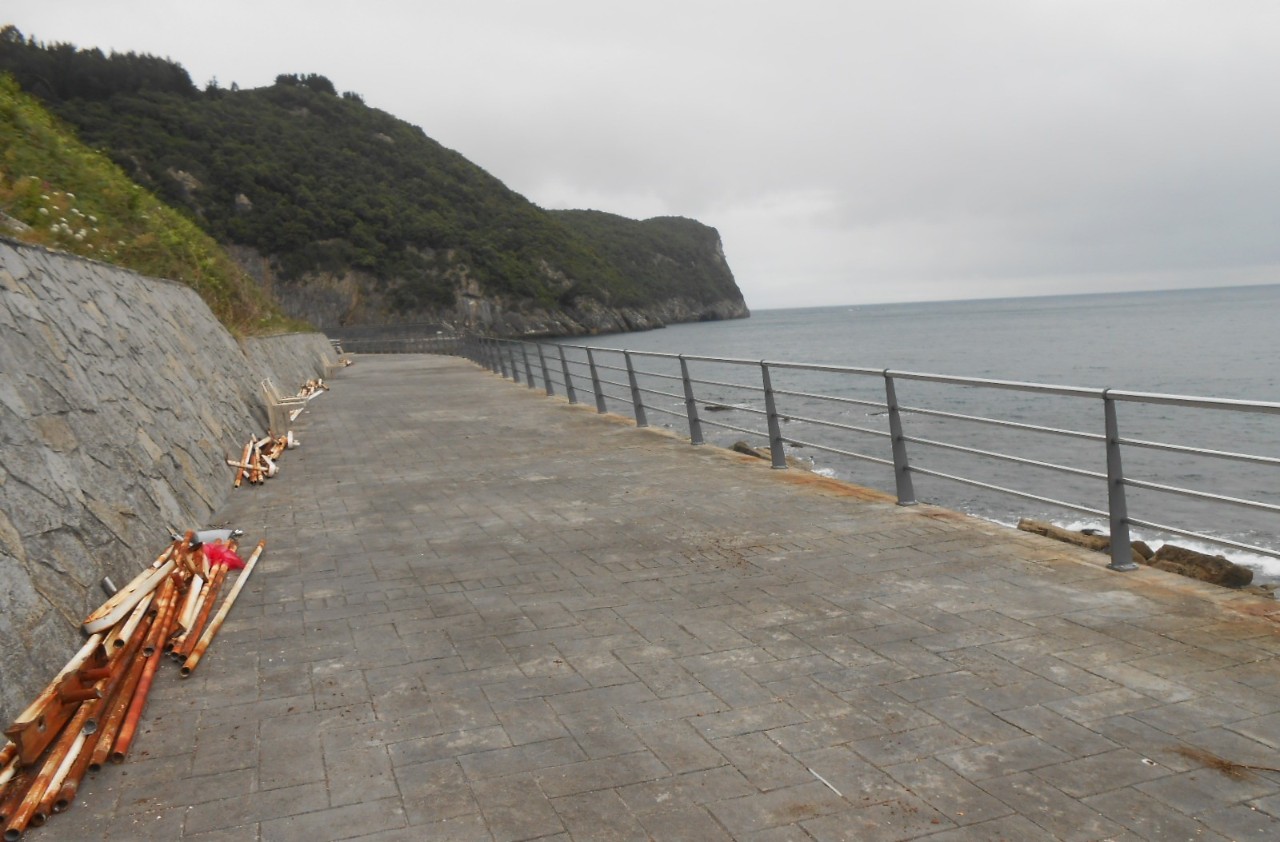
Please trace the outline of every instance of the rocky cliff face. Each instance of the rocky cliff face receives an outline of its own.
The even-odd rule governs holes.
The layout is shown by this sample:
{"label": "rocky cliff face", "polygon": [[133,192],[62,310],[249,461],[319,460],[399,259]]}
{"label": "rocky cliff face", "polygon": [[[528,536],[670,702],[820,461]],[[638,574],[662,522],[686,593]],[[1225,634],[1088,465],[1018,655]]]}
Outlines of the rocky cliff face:
{"label": "rocky cliff face", "polygon": [[590,300],[571,307],[512,307],[501,299],[467,298],[441,321],[456,329],[507,337],[576,336],[649,330],[679,323],[744,318],[751,314],[742,300],[724,299],[706,303],[678,297],[641,307],[610,307]]}
{"label": "rocky cliff face", "polygon": [[[549,263],[542,266],[543,281],[557,291],[558,298],[524,297],[491,291],[474,277],[465,259],[453,252],[431,256],[439,270],[432,283],[443,279],[453,287],[453,306],[415,306],[406,290],[414,284],[414,279],[381,280],[360,271],[313,272],[286,283],[278,277],[273,260],[247,247],[234,246],[229,249],[236,261],[273,295],[287,314],[327,328],[420,325],[447,332],[476,332],[505,337],[573,336],[655,329],[677,323],[745,318],[751,314],[730,272],[716,231],[689,220],[678,220],[680,228],[694,231],[693,247],[666,248],[663,239],[646,240],[626,253],[608,255],[633,284],[629,288],[613,290],[580,287]],[[618,218],[610,224],[639,227],[649,224]],[[607,241],[612,232],[598,238]],[[600,250],[610,251],[606,242]]]}

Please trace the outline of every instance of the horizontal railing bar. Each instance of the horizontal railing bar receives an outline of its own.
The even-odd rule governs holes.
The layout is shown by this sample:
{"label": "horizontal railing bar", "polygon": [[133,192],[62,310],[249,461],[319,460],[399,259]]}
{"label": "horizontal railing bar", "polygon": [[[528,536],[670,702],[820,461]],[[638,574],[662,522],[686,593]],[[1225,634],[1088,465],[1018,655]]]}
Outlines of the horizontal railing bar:
{"label": "horizontal railing bar", "polygon": [[1077,397],[1101,398],[1105,390],[1093,388],[992,379],[963,377],[892,370],[883,373],[895,379],[940,383],[954,385],[992,388],[1013,391],[1019,391]]}
{"label": "horizontal railing bar", "polygon": [[759,392],[763,388],[758,384],[741,384],[729,382],[699,379],[690,377],[690,382],[694,384],[717,386]]}
{"label": "horizontal railing bar", "polygon": [[1125,477],[1123,481],[1125,486],[1147,489],[1189,497],[1240,506],[1263,511],[1280,512],[1280,505],[1271,504],[1240,498],[1216,494]]}
{"label": "horizontal railing bar", "polygon": [[735,365],[743,365],[760,366],[761,360],[751,360],[740,358],[720,358],[685,354],[687,355],[673,355],[678,357],[682,356],[687,361],[691,361],[715,363],[721,363]]}
{"label": "horizontal railing bar", "polygon": [[901,406],[900,412],[927,416],[969,421],[994,425],[1004,427],[1053,434],[1068,437],[1097,441],[1105,440],[1105,436],[1101,434],[1016,422],[929,409],[917,407]]}
{"label": "horizontal railing bar", "polygon": [[851,425],[843,424],[836,422],[793,415],[787,415],[783,417],[795,422],[806,423],[821,426],[883,437],[890,437],[891,434],[887,431],[879,430]]}
{"label": "horizontal railing bar", "polygon": [[[1139,403],[1174,405],[1186,407],[1280,414],[1280,402],[1254,401],[1109,389],[958,376],[890,369],[875,369],[782,361],[672,354],[656,352],[630,351],[634,355],[671,358],[693,361],[739,365],[765,365],[781,369],[818,371],[873,376],[885,376],[897,379],[1078,397],[1103,398]],[[593,351],[624,353],[623,350],[590,346]],[[571,347],[586,350],[588,346],[567,345]]]}
{"label": "horizontal railing bar", "polygon": [[848,404],[863,406],[881,409],[887,409],[887,405],[881,402],[827,395],[779,389],[774,388],[775,395],[792,396]]}
{"label": "horizontal railing bar", "polygon": [[665,414],[680,418],[688,419],[684,413],[658,406],[647,405],[645,410]]}
{"label": "horizontal railing bar", "polygon": [[1036,495],[961,477],[917,466],[912,464],[909,469],[913,474],[917,473],[949,480],[970,486],[982,488],[1008,494],[1012,496],[1044,503],[1105,518],[1109,517],[1108,512],[1101,510],[1052,498]]}
{"label": "horizontal railing bar", "polygon": [[597,362],[596,367],[599,369],[626,372],[629,370],[624,366],[615,366]]}
{"label": "horizontal railing bar", "polygon": [[629,408],[633,407],[629,396],[622,396],[607,392],[602,389],[600,394],[604,397],[622,403]]}
{"label": "horizontal railing bar", "polygon": [[737,364],[759,365],[761,361],[732,358],[724,358],[674,354],[666,352],[611,348],[602,346],[591,346],[566,344],[562,347],[586,351],[590,350],[594,352],[605,352],[619,354],[630,354],[635,357],[678,359],[682,358],[691,361],[699,361],[716,363]]}
{"label": "horizontal railing bar", "polygon": [[803,371],[814,371],[872,376],[881,377],[885,374],[886,369],[876,369],[861,367],[854,367],[782,361],[766,360],[762,362],[772,368]]}
{"label": "horizontal railing bar", "polygon": [[[598,381],[602,384],[617,386],[626,389],[630,390],[630,385],[626,383],[622,383],[610,380],[601,377]],[[628,396],[627,401],[631,400]]]}
{"label": "horizontal railing bar", "polygon": [[818,450],[891,467],[893,467],[893,462],[889,460],[819,444],[798,439],[784,438],[784,441],[790,444]]}
{"label": "horizontal railing bar", "polygon": [[1191,447],[1167,443],[1123,438],[1119,438],[1119,444],[1124,445],[1157,450],[1249,462],[1254,463],[1280,465],[1280,458],[1262,456],[1233,452]]}
{"label": "horizontal railing bar", "polygon": [[649,371],[636,369],[634,373],[638,376],[645,376],[660,379],[682,381],[682,378],[678,375],[674,375]]}
{"label": "horizontal railing bar", "polygon": [[1106,397],[1116,400],[1149,404],[1172,405],[1193,408],[1217,409],[1274,414],[1280,414],[1280,403],[1215,398],[1199,396],[1185,396],[1117,390],[1106,390]]}
{"label": "horizontal railing bar", "polygon": [[1126,518],[1127,522],[1131,525],[1182,536],[1230,547],[1252,553],[1280,558],[1280,550],[1273,549],[1247,544],[1229,539],[1215,537],[1206,534],[1134,518]]}
{"label": "horizontal railing bar", "polygon": [[911,436],[904,436],[903,440],[912,443],[917,443],[942,449],[971,454],[1029,466],[1048,469],[1089,478],[1103,480],[1107,479],[1105,474],[1043,461],[1030,459],[1009,454],[964,446],[946,442]]}
{"label": "horizontal railing bar", "polygon": [[639,391],[645,394],[658,395],[684,401],[684,395],[667,392],[660,390],[643,387],[639,387]]}
{"label": "horizontal railing bar", "polygon": [[709,425],[721,428],[758,436],[768,439],[768,434],[764,432],[704,418],[699,419],[703,425]]}

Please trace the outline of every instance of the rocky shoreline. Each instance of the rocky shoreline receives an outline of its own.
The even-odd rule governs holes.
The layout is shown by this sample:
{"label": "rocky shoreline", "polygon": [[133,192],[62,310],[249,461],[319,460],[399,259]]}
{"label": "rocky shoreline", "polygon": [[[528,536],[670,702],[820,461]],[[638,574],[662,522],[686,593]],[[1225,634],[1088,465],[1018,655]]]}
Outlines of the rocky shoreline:
{"label": "rocky shoreline", "polygon": [[[1211,555],[1172,544],[1165,544],[1154,551],[1143,541],[1133,541],[1131,545],[1132,560],[1136,563],[1228,588],[1245,591],[1273,598],[1280,587],[1274,584],[1253,585],[1254,571],[1249,567],[1232,562],[1223,555]],[[1111,552],[1110,536],[1092,531],[1072,531],[1046,522],[1023,518],[1018,523],[1018,529],[1076,545],[1098,552]]]}

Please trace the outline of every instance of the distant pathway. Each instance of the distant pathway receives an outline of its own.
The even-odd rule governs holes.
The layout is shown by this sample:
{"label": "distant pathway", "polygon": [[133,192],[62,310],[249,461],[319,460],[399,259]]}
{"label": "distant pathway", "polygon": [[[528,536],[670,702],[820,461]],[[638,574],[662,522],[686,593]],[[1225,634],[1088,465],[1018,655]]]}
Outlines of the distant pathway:
{"label": "distant pathway", "polygon": [[459,359],[420,356],[360,357],[300,421],[301,448],[285,455],[278,479],[235,491],[222,517],[269,541],[266,556],[207,659],[187,682],[162,672],[132,759],[86,783],[75,808],[27,838],[137,840],[873,840],[1280,840],[1280,773],[1207,769],[1213,755],[1242,764],[1280,767],[1280,638],[1275,620],[1240,613],[1274,606],[1145,570],[1120,576],[1102,568],[1106,558],[924,506],[909,509],[710,447],[697,447],[510,384]]}

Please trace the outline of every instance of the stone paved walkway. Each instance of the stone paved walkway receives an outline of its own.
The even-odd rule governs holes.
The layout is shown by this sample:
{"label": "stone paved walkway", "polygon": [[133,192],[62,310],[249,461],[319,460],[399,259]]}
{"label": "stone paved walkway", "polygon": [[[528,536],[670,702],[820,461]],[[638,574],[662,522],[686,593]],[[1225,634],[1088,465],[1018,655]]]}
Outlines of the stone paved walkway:
{"label": "stone paved walkway", "polygon": [[1280,635],[1274,618],[1246,616],[1276,604],[1230,595],[1147,570],[1121,576],[1101,568],[1106,558],[923,506],[912,509],[617,421],[513,385],[458,359],[362,356],[301,421],[302,448],[285,455],[280,476],[261,488],[236,490],[223,516],[269,544],[264,559],[210,655],[189,681],[165,667],[131,759],[88,782],[77,805],[29,839],[192,840],[945,840],[1273,840],[1280,836],[1280,773],[1210,769],[1211,758],[1280,767]]}

